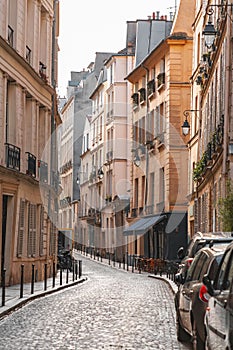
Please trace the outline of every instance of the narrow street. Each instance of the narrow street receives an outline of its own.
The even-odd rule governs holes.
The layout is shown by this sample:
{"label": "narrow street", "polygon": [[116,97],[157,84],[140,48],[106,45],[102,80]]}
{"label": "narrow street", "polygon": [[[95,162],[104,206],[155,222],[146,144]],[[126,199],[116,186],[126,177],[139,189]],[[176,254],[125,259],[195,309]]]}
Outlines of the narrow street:
{"label": "narrow street", "polygon": [[132,273],[102,264],[82,256],[83,264],[83,275],[89,279],[82,284],[34,301],[8,316],[0,322],[0,349],[24,350],[35,349],[76,349],[94,350],[101,349],[132,349],[136,350],[153,349],[162,349],[176,350],[191,349],[187,346],[179,343],[176,339],[175,312],[172,292],[165,282],[152,278],[148,278],[147,274]]}

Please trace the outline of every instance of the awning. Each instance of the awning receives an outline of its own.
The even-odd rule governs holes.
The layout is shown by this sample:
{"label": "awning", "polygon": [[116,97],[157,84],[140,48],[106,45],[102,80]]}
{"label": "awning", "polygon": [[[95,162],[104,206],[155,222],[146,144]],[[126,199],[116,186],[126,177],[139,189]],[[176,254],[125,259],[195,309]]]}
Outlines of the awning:
{"label": "awning", "polygon": [[130,235],[140,235],[145,233],[155,225],[159,223],[164,220],[167,216],[165,215],[152,215],[154,216],[150,216],[142,218],[123,230],[123,235],[127,236]]}

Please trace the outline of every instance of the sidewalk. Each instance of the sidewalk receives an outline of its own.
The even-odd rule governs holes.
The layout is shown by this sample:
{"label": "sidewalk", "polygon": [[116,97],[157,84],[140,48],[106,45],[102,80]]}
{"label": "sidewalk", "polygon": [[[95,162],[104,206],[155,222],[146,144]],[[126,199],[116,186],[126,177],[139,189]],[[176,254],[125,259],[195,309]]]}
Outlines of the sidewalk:
{"label": "sidewalk", "polygon": [[24,305],[28,302],[40,297],[59,291],[65,288],[73,286],[83,282],[87,280],[87,278],[81,277],[79,280],[79,276],[73,278],[73,273],[69,271],[68,278],[68,284],[67,281],[67,274],[65,270],[62,273],[62,284],[60,284],[60,271],[59,269],[57,275],[55,278],[55,285],[53,288],[53,277],[47,279],[46,291],[44,281],[36,282],[34,284],[34,294],[31,293],[31,283],[25,284],[23,286],[23,296],[24,297],[20,298],[20,286],[19,284],[11,286],[5,288],[5,304],[6,305],[2,306],[2,289],[0,286],[0,319]]}

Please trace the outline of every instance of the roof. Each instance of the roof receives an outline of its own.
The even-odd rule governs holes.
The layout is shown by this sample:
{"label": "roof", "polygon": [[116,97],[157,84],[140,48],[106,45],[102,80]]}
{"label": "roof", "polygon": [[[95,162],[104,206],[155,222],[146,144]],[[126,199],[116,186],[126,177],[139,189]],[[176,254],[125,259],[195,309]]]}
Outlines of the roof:
{"label": "roof", "polygon": [[140,235],[145,233],[155,225],[159,223],[168,217],[166,215],[162,215],[158,214],[160,215],[156,215],[144,217],[139,220],[135,222],[130,226],[123,230],[123,235],[127,236],[130,235]]}

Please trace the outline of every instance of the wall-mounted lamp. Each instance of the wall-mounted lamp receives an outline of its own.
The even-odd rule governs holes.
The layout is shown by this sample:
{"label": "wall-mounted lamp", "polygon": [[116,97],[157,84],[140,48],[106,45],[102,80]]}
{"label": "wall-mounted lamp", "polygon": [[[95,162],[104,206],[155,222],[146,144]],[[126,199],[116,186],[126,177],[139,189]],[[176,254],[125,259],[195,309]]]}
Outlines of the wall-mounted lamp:
{"label": "wall-mounted lamp", "polygon": [[133,161],[135,165],[135,166],[139,167],[141,162],[140,159],[140,158],[137,152],[136,151]]}
{"label": "wall-mounted lamp", "polygon": [[183,114],[185,117],[184,124],[183,122],[182,129],[183,135],[186,136],[189,134],[190,129],[190,125],[187,119],[188,118],[190,113],[192,112],[196,112],[199,110],[185,110],[183,113]]}
{"label": "wall-mounted lamp", "polygon": [[209,50],[210,49],[213,47],[213,46],[216,35],[220,34],[219,33],[219,31],[215,29],[214,25],[212,24],[211,17],[212,16],[214,12],[214,8],[216,7],[221,9],[221,16],[222,17],[217,20],[217,22],[221,21],[221,18],[223,18],[224,15],[229,17],[232,23],[232,19],[226,10],[229,6],[232,8],[233,8],[233,4],[227,4],[223,3],[221,4],[211,4],[206,7],[206,13],[209,17],[209,20],[204,29],[202,33],[204,36],[205,40],[205,44]]}
{"label": "wall-mounted lamp", "polygon": [[208,49],[211,49],[213,46],[215,39],[216,36],[218,32],[215,30],[214,26],[210,20],[210,18],[204,29],[202,33],[205,39],[205,44]]}

